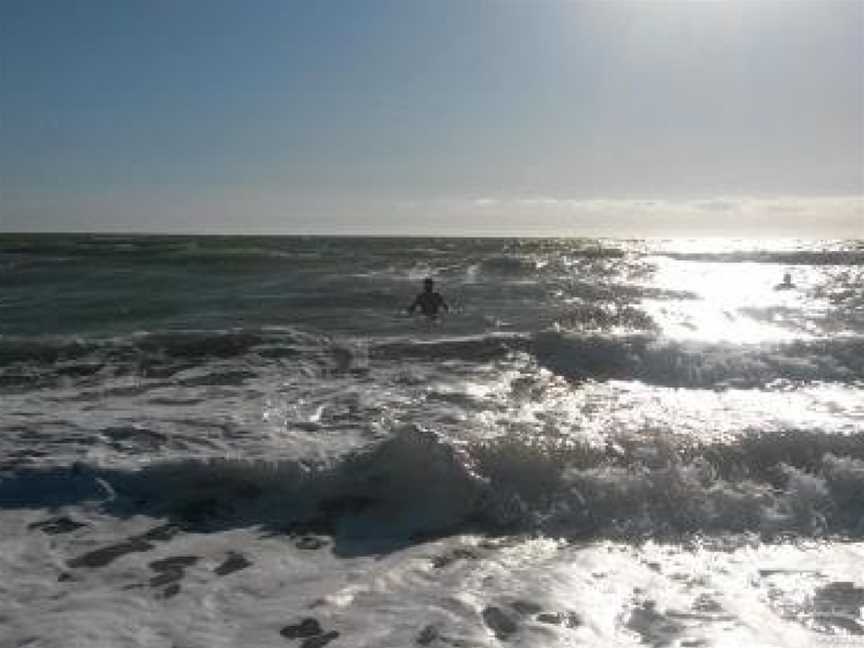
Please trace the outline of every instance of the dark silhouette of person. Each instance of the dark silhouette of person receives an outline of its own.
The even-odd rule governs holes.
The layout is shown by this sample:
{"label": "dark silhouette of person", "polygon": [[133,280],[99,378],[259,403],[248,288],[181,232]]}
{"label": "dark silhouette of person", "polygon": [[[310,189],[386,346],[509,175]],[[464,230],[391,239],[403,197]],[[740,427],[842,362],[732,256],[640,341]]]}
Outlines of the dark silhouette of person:
{"label": "dark silhouette of person", "polygon": [[424,287],[423,291],[417,295],[414,301],[407,309],[409,314],[413,314],[418,307],[426,317],[433,318],[437,318],[439,314],[439,308],[449,312],[449,307],[441,295],[441,294],[434,290],[434,281],[430,278],[426,278],[423,283]]}
{"label": "dark silhouette of person", "polygon": [[791,274],[787,272],[784,274],[782,283],[775,285],[774,290],[786,290],[793,289],[797,286],[791,282]]}

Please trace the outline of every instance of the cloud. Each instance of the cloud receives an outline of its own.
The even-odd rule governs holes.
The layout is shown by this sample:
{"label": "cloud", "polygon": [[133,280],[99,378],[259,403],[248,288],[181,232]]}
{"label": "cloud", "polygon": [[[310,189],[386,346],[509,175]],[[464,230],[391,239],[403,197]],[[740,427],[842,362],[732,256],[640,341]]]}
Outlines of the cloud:
{"label": "cloud", "polygon": [[694,204],[694,206],[699,209],[707,211],[717,211],[722,212],[737,211],[741,205],[741,201],[717,199]]}
{"label": "cloud", "polygon": [[86,196],[5,196],[0,207],[0,231],[34,231],[34,223],[52,223],[54,231],[164,232],[168,233],[345,234],[443,236],[525,236],[694,237],[703,236],[835,238],[864,238],[864,196],[805,197],[787,196],[759,197],[726,196],[681,200],[658,199],[578,198],[552,195],[408,197],[392,200],[359,196],[299,197],[286,191],[263,191],[240,187],[221,187],[216,191],[204,191],[194,196],[180,190],[115,192]]}
{"label": "cloud", "polygon": [[487,207],[494,206],[499,204],[499,200],[494,198],[483,197],[481,198],[477,198],[473,200],[473,204],[478,207]]}
{"label": "cloud", "polygon": [[555,207],[566,204],[568,202],[553,197],[541,196],[536,196],[517,199],[519,204],[531,207],[533,206],[546,207]]}
{"label": "cloud", "polygon": [[767,197],[721,197],[680,200],[595,198],[590,199],[529,195],[512,197],[485,197],[481,199],[445,199],[420,203],[416,211],[425,215],[424,225],[437,230],[455,228],[472,234],[546,236],[764,236],[818,238],[864,238],[864,196],[808,197],[789,196]]}

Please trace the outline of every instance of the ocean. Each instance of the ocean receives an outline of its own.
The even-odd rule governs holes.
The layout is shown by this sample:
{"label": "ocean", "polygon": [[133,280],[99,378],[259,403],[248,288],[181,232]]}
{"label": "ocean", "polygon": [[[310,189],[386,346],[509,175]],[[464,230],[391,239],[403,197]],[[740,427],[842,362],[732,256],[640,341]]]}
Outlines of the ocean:
{"label": "ocean", "polygon": [[[864,646],[864,241],[771,240],[456,239],[71,235],[0,235],[0,646],[40,648],[393,647],[757,647]],[[428,276],[451,309],[435,322],[405,312]]]}

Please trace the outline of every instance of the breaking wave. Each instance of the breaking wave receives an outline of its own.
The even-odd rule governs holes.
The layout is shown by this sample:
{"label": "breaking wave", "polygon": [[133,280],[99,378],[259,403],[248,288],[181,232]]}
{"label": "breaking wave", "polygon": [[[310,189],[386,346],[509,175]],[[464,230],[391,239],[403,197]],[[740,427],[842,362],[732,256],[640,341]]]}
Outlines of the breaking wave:
{"label": "breaking wave", "polygon": [[624,438],[601,446],[530,441],[514,437],[465,445],[450,444],[433,431],[410,425],[377,446],[324,465],[299,461],[191,460],[153,464],[136,471],[109,470],[78,465],[68,469],[22,471],[0,480],[0,503],[5,507],[43,505],[60,506],[84,500],[100,500],[107,512],[123,516],[144,513],[163,517],[188,530],[209,531],[239,526],[258,526],[269,532],[329,534],[341,539],[400,538],[408,541],[469,531],[491,534],[547,533],[564,537],[610,537],[635,539],[693,534],[755,533],[770,541],[789,534],[808,537],[864,535],[864,435],[834,436],[796,430],[768,437],[753,434],[726,445],[679,446],[660,438]]}
{"label": "breaking wave", "polygon": [[783,343],[743,345],[670,340],[650,333],[615,335],[600,333],[578,333],[555,329],[534,333],[495,333],[449,337],[336,338],[297,329],[277,328],[218,331],[184,331],[140,334],[106,339],[63,337],[0,337],[0,389],[35,388],[65,381],[134,374],[142,378],[169,378],[181,370],[209,363],[243,358],[246,369],[250,363],[297,360],[341,370],[407,361],[483,363],[525,353],[543,367],[571,380],[632,380],[662,386],[721,389],[730,388],[763,388],[778,384],[825,382],[856,383],[864,380],[864,337],[851,335]]}
{"label": "breaking wave", "polygon": [[535,335],[533,350],[540,364],[570,379],[633,380],[664,386],[699,388],[743,388],[762,387],[778,381],[797,383],[826,381],[853,382],[864,380],[864,338],[853,336],[801,341],[778,344],[755,344],[749,345],[677,341],[649,335],[627,335],[623,336],[585,335],[556,331],[548,331]]}

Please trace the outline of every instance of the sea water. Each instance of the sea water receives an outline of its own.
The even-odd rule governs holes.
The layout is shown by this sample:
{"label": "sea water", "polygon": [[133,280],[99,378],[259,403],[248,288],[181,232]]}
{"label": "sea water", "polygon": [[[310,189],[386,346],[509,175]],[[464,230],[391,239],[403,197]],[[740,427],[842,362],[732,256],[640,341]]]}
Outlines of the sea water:
{"label": "sea water", "polygon": [[[864,243],[859,241],[639,240],[566,240],[3,235],[0,249],[0,646],[204,648],[243,646],[354,647],[463,646],[864,646]],[[428,276],[451,308],[435,323],[404,313]],[[795,288],[775,289],[788,271]]]}

